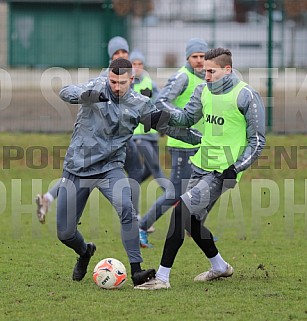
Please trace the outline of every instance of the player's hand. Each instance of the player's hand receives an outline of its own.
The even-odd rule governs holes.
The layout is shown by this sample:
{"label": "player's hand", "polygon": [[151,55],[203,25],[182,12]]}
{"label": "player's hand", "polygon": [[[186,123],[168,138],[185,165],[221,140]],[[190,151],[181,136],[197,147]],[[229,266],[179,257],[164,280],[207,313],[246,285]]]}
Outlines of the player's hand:
{"label": "player's hand", "polygon": [[89,103],[106,102],[110,100],[101,92],[96,91],[98,90],[88,90],[84,92],[81,95],[79,102],[82,103]]}
{"label": "player's hand", "polygon": [[147,116],[144,121],[144,131],[147,132],[152,128],[158,131],[163,134],[165,133],[165,128],[166,130],[170,117],[170,113],[167,111],[158,110],[153,112],[148,115]]}
{"label": "player's hand", "polygon": [[194,128],[187,128],[187,135],[191,137],[192,138],[191,140],[191,144],[193,145],[197,145],[201,143],[202,135],[202,133],[196,129]]}
{"label": "player's hand", "polygon": [[224,170],[221,176],[221,177],[223,180],[223,186],[227,188],[234,188],[237,182],[236,180],[237,176],[237,171],[234,165],[232,165],[228,167],[228,168]]}

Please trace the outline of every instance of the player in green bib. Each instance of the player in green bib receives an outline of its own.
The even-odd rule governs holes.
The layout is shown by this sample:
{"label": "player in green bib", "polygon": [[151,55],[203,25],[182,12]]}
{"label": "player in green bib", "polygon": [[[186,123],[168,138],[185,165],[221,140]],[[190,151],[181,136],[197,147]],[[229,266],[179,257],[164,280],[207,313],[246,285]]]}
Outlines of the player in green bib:
{"label": "player in green bib", "polygon": [[[185,143],[179,140],[167,137],[167,145],[171,158],[171,172],[168,184],[165,186],[166,190],[156,201],[140,221],[140,245],[143,247],[151,247],[152,245],[148,242],[147,229],[167,211],[172,206],[179,200],[181,195],[185,191],[192,171],[190,157],[194,155],[198,149],[198,146],[194,146]],[[204,82],[205,75],[203,70],[204,58],[205,53],[208,49],[207,43],[201,39],[193,38],[188,41],[186,48],[186,61],[185,65],[169,78],[165,87],[161,90],[155,103],[158,108],[162,110],[177,110],[180,112],[188,102],[196,86]],[[193,127],[199,130],[203,123],[203,118]]]}
{"label": "player in green bib", "polygon": [[238,78],[232,68],[232,54],[228,49],[218,48],[206,52],[204,65],[206,72],[206,83],[197,86],[189,102],[181,113],[178,112],[177,117],[170,122],[171,125],[180,124],[184,126],[190,126],[203,117],[204,121],[201,131],[203,135],[200,147],[195,155],[191,157],[193,171],[186,191],[181,197],[173,211],[169,228],[159,268],[155,279],[134,288],[148,290],[165,289],[170,288],[169,277],[176,256],[184,240],[184,230],[188,231],[195,242],[210,261],[211,267],[208,271],[201,273],[193,279],[197,282],[205,282],[220,278],[232,277],[234,270],[232,266],[223,259],[217,248],[210,230],[201,223],[223,192],[235,186],[236,182],[240,180],[242,172],[248,168],[259,156],[265,144],[265,115],[263,103],[259,93]]}

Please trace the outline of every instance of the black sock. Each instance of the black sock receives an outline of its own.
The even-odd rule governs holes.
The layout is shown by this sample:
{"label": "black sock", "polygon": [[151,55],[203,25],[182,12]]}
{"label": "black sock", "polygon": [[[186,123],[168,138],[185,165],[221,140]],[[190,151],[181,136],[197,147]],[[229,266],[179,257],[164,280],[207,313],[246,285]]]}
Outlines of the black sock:
{"label": "black sock", "polygon": [[179,201],[173,210],[169,227],[166,240],[164,246],[163,253],[161,261],[161,265],[170,269],[172,266],[178,251],[182,244],[183,244],[185,232],[184,230],[185,222],[185,217],[182,212],[182,201]]}
{"label": "black sock", "polygon": [[192,214],[190,224],[190,232],[191,236],[195,242],[200,248],[206,256],[207,258],[211,258],[217,255],[218,253],[215,242],[214,243],[213,237],[210,231],[204,226],[203,227],[203,222],[199,220],[194,216]]}
{"label": "black sock", "polygon": [[137,272],[141,271],[141,266],[139,262],[137,263],[130,263],[131,271],[131,275],[133,276],[135,272]]}
{"label": "black sock", "polygon": [[209,259],[217,255],[218,253],[213,237],[210,231],[204,226],[202,221],[198,220],[195,216],[190,214],[189,210],[183,201],[179,201],[177,205],[173,210],[170,224],[166,240],[164,246],[162,258],[160,264],[165,267],[171,268],[173,264],[179,249],[183,243],[185,234],[185,228],[189,231],[192,237],[195,242]]}

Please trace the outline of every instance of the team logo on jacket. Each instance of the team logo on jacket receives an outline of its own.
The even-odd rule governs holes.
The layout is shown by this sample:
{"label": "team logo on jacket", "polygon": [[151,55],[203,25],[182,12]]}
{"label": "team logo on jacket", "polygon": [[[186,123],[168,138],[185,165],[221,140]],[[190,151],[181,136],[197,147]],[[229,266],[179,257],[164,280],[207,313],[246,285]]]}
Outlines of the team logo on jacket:
{"label": "team logo on jacket", "polygon": [[206,114],[206,122],[209,123],[219,125],[223,126],[221,125],[223,125],[225,121],[223,117],[216,116],[214,115]]}

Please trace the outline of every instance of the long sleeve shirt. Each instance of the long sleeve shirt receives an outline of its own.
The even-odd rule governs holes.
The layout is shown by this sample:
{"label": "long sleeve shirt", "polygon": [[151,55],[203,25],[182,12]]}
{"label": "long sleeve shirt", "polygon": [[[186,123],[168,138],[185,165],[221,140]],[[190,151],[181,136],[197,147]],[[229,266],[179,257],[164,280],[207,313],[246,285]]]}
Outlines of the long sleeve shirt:
{"label": "long sleeve shirt", "polygon": [[[104,94],[109,100],[108,102],[84,103],[80,106],[71,140],[64,161],[64,169],[78,176],[89,176],[99,174],[110,170],[116,167],[123,167],[126,156],[126,142],[132,137],[134,130],[140,122],[145,124],[147,119],[154,113],[159,111],[149,98],[137,93],[130,88],[122,97],[116,97],[109,86],[108,79],[104,77],[99,77],[84,85],[75,85],[65,86],[60,92],[61,99],[72,104],[79,104],[82,93],[88,90],[96,90]],[[163,133],[193,144],[198,144],[201,138],[180,124],[178,128],[167,126],[166,124],[163,129]]]}
{"label": "long sleeve shirt", "polygon": [[[240,92],[237,98],[237,105],[240,112],[244,115],[246,122],[246,134],[247,144],[243,151],[234,164],[238,173],[248,168],[259,156],[265,144],[265,114],[263,102],[258,92],[257,92],[249,86],[245,86]],[[183,110],[177,111],[175,116],[171,119],[170,124],[175,126],[179,124],[189,127],[196,123],[202,117],[206,118],[201,99],[202,94],[205,86],[207,86],[211,93],[217,95],[230,92],[239,81],[234,72],[229,75],[227,75],[218,81],[213,83],[203,84],[197,86],[190,100]]]}

